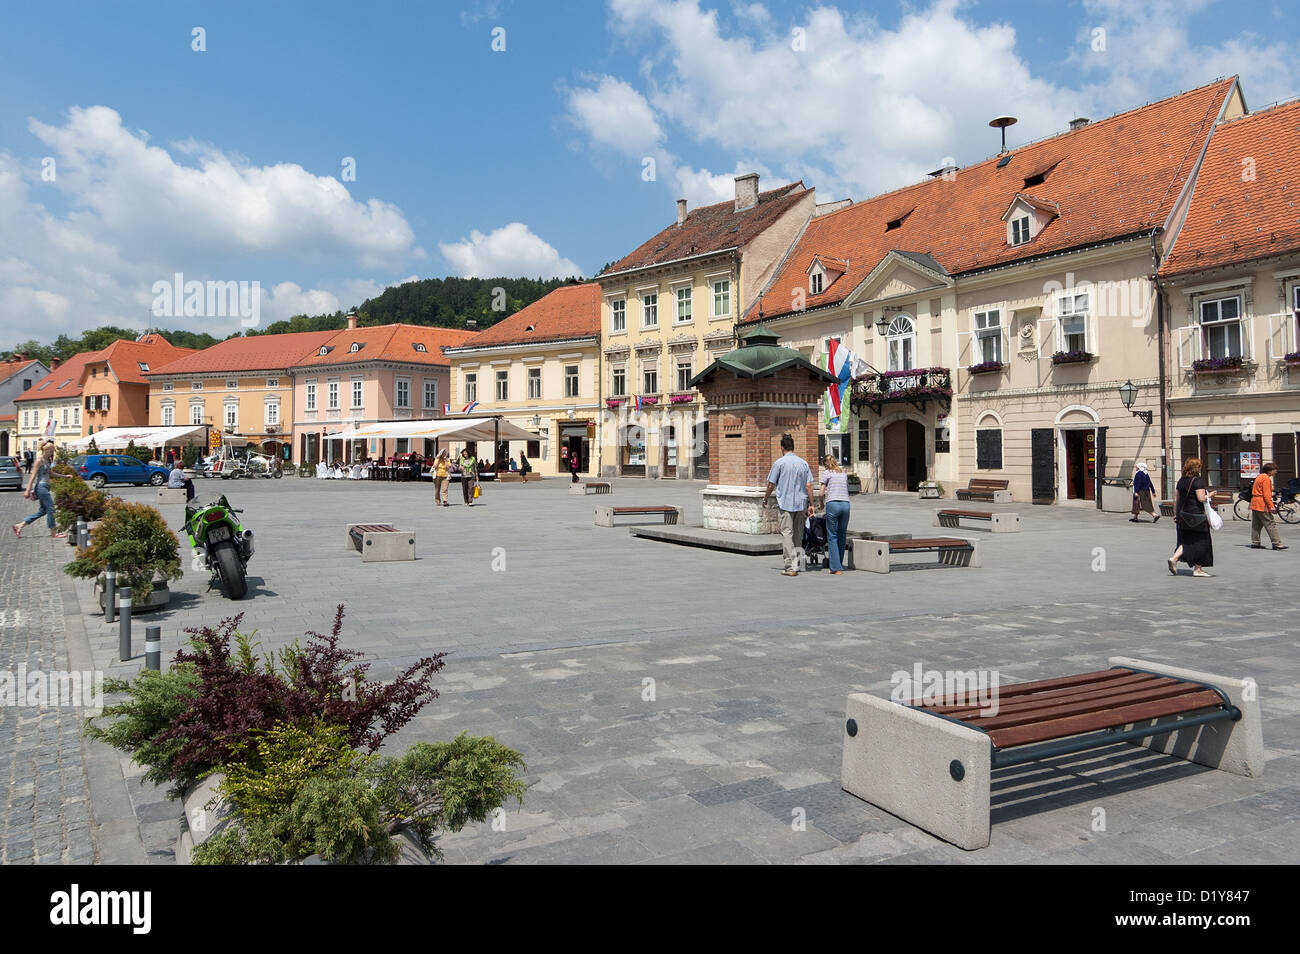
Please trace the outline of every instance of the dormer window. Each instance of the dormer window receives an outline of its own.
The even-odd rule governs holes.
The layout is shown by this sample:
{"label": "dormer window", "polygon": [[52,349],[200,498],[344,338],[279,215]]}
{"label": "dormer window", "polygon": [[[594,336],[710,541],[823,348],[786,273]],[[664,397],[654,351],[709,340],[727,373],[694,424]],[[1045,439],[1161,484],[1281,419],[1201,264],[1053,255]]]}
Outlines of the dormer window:
{"label": "dormer window", "polygon": [[418,353],[427,353],[427,349],[425,345],[419,342],[415,342],[413,345],[413,349]]}
{"label": "dormer window", "polygon": [[1030,238],[1030,218],[1027,214],[1012,219],[1010,223],[1010,244],[1016,246],[1024,244],[1028,242]]}
{"label": "dormer window", "polygon": [[147,362],[137,362],[140,370],[147,373],[150,369]]}
{"label": "dormer window", "polygon": [[823,289],[824,275],[820,270],[812,273],[810,277],[810,293],[813,295],[818,295],[822,293]]}
{"label": "dormer window", "polygon": [[333,350],[332,346],[322,346],[319,351],[319,356],[326,356]]}
{"label": "dormer window", "polygon": [[349,349],[349,353],[356,353],[360,351],[364,346],[364,344],[360,342],[353,342]]}
{"label": "dormer window", "polygon": [[903,221],[903,217],[889,221],[886,226],[886,232],[900,228]]}
{"label": "dormer window", "polygon": [[1028,188],[1043,184],[1045,180],[1045,174],[1039,173],[1030,176],[1024,179],[1024,187]]}

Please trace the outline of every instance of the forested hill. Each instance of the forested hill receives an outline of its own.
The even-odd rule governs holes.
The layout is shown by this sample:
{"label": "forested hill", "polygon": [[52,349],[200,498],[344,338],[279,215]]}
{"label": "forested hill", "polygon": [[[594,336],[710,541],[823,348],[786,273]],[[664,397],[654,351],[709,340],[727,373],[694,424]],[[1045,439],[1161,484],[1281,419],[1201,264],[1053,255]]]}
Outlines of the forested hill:
{"label": "forested hill", "polygon": [[[482,330],[575,279],[481,278],[449,278],[417,280],[385,289],[382,294],[357,306],[358,323],[363,326],[399,323],[455,328],[464,328],[468,319],[475,319],[478,330]],[[332,315],[296,316],[286,321],[273,322],[260,329],[250,330],[247,334],[263,334],[338,329],[346,326],[345,312],[337,312]]]}

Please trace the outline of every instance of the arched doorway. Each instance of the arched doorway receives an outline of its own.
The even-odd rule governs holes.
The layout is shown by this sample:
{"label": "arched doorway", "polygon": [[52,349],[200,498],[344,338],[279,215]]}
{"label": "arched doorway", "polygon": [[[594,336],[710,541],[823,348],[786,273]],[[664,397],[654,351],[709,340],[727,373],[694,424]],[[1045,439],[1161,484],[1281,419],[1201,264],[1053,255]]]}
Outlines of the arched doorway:
{"label": "arched doorway", "polygon": [[896,420],[883,429],[882,479],[881,489],[885,491],[907,492],[916,491],[919,485],[927,476],[925,444],[926,440],[926,430],[923,424],[913,419]]}

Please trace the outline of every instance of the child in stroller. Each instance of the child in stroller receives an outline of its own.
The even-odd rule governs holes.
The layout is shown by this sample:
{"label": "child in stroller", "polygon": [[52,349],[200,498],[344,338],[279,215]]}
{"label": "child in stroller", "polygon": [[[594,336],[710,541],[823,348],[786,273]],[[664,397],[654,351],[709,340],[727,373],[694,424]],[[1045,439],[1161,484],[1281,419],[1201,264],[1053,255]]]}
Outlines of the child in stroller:
{"label": "child in stroller", "polygon": [[827,558],[827,535],[825,518],[824,514],[805,518],[805,525],[803,535],[802,546],[809,568],[820,563],[826,566]]}

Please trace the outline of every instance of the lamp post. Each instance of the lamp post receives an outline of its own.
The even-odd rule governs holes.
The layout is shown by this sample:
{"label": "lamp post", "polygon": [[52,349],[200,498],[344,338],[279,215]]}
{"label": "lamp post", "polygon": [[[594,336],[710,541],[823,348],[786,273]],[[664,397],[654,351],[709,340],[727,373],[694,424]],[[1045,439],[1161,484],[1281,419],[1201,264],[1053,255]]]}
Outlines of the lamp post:
{"label": "lamp post", "polygon": [[1119,387],[1120,398],[1125,408],[1130,410],[1133,416],[1138,417],[1145,425],[1150,426],[1153,420],[1153,414],[1152,410],[1133,411],[1132,407],[1139,389],[1130,379]]}

